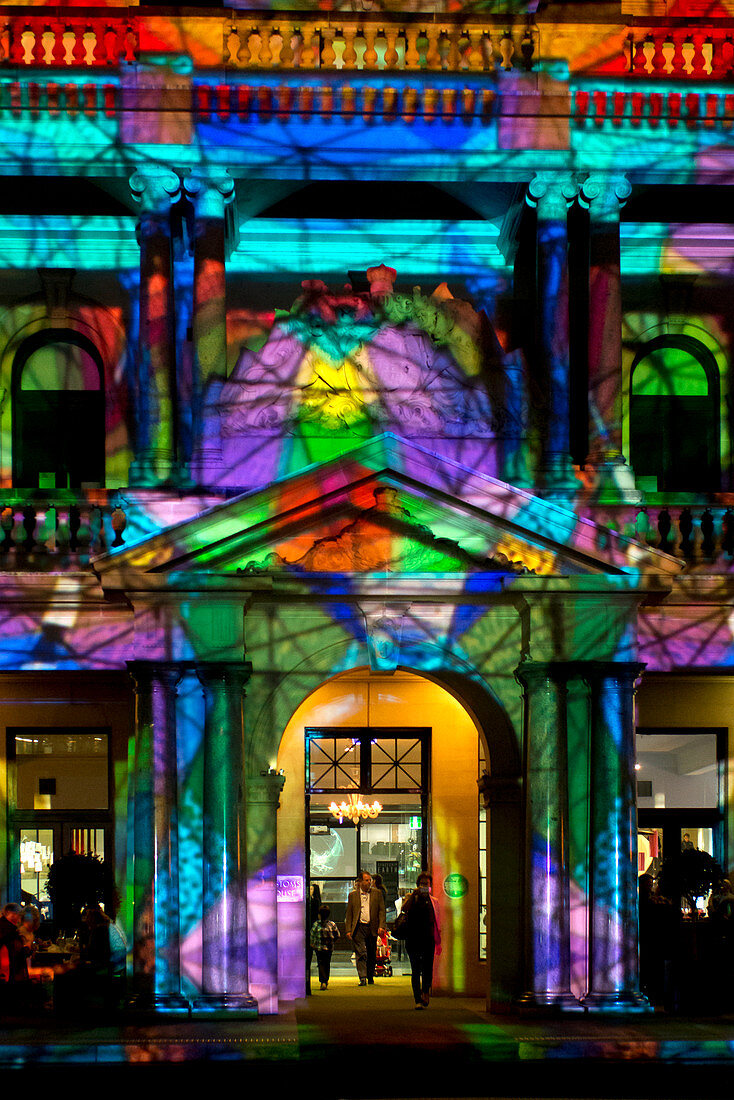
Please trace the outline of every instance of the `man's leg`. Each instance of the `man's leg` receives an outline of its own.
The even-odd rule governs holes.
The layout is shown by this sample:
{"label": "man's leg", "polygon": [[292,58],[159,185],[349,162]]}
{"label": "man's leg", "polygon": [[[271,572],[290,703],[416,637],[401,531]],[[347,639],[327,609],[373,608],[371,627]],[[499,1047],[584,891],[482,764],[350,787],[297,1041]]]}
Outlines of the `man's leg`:
{"label": "man's leg", "polygon": [[367,978],[370,983],[374,982],[374,977],[376,962],[377,936],[368,931],[365,936],[366,946],[366,966]]}
{"label": "man's leg", "polygon": [[361,982],[367,979],[367,945],[364,926],[358,924],[352,936],[352,942],[354,947],[356,959],[356,969]]}

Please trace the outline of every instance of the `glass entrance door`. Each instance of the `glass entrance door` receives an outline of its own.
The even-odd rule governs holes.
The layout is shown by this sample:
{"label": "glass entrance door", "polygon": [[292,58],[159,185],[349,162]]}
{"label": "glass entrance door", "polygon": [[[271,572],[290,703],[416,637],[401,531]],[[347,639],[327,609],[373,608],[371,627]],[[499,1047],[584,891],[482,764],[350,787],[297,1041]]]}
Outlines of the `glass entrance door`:
{"label": "glass entrance door", "polygon": [[[348,895],[361,871],[380,876],[385,890],[388,923],[396,918],[401,898],[414,888],[416,876],[427,864],[428,838],[428,762],[430,758],[430,729],[370,729],[338,730],[331,728],[306,730],[307,835],[310,903],[306,910],[309,926],[316,918],[318,898],[330,907],[331,917],[343,931]],[[353,822],[345,815],[340,823],[330,807],[350,802],[350,796],[358,795],[369,804],[380,803],[379,815]],[[346,967],[351,971],[348,950],[336,951],[331,971]]]}

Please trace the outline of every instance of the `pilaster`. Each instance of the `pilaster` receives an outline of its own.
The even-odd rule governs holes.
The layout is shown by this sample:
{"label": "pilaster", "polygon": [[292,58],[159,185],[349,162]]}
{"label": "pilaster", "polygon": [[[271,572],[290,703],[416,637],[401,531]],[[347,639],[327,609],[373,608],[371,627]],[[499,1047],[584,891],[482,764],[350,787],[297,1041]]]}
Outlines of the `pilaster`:
{"label": "pilaster", "polygon": [[138,228],[138,240],[140,247],[140,279],[139,298],[140,322],[135,394],[137,430],[136,456],[130,468],[130,483],[136,485],[155,485],[176,477],[176,360],[175,315],[170,207],[181,198],[180,178],[168,168],[153,165],[138,169],[130,179],[130,187],[134,198],[141,206]]}
{"label": "pilaster", "polygon": [[590,689],[590,727],[589,948],[588,991],[581,1002],[587,1009],[600,1012],[650,1011],[650,1006],[639,987],[637,872],[637,834],[633,700],[635,682],[644,667],[637,663],[589,662],[579,668]]}
{"label": "pilaster", "polygon": [[196,672],[203,689],[205,704],[203,799],[203,837],[202,990],[193,1003],[194,1011],[209,1014],[252,1014],[257,1012],[257,1003],[249,993],[248,964],[247,858],[244,758],[244,689],[251,672],[249,663],[232,664],[216,662],[196,665]]}
{"label": "pilaster", "polygon": [[588,416],[589,450],[586,464],[595,471],[598,491],[624,500],[639,501],[632,474],[623,454],[622,425],[623,388],[622,383],[622,323],[620,245],[620,212],[631,191],[631,184],[623,174],[593,173],[581,185],[580,202],[589,212]]}
{"label": "pilaster", "polygon": [[568,794],[565,696],[566,665],[527,661],[518,666],[516,677],[524,689],[525,731],[525,907],[525,991],[519,1002],[522,1007],[533,1009],[569,1009],[579,1006],[571,991],[570,940],[570,897],[568,835]]}
{"label": "pilaster", "polygon": [[127,666],[135,684],[136,718],[133,794],[131,806],[134,838],[133,873],[134,938],[133,947],[133,991],[136,1008],[151,1008],[157,1012],[188,1012],[188,1001],[181,995],[180,970],[176,703],[176,689],[182,671],[175,662],[130,661]]}
{"label": "pilaster", "polygon": [[537,209],[537,273],[536,390],[539,396],[539,407],[536,411],[540,438],[538,477],[540,492],[565,494],[576,486],[570,453],[570,376],[568,274],[568,239],[567,212],[579,189],[571,173],[540,172],[529,182],[526,198],[528,204]]}
{"label": "pilaster", "polygon": [[259,1009],[262,1013],[278,1013],[277,826],[277,815],[281,792],[285,783],[285,775],[271,769],[256,776],[248,776],[246,785],[248,853],[248,952],[250,991],[257,1000]]}
{"label": "pilaster", "polygon": [[197,461],[201,469],[191,473],[196,477],[203,471],[216,468],[221,459],[221,444],[215,437],[203,441],[201,417],[196,418],[204,385],[211,376],[227,377],[226,294],[225,262],[228,230],[228,215],[232,214],[235,188],[233,179],[225,169],[213,167],[207,170],[197,170],[184,180],[185,191],[193,207],[193,226],[191,235],[194,261],[193,320],[193,377],[192,382],[194,413],[193,436],[197,443]]}

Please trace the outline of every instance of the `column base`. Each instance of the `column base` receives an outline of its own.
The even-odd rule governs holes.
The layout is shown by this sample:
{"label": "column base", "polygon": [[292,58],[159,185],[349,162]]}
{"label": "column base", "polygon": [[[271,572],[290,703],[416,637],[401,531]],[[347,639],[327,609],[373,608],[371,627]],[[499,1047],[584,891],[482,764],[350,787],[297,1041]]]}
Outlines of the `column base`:
{"label": "column base", "polygon": [[162,1014],[189,1015],[191,1006],[189,1000],[181,994],[158,994],[153,997],[151,1007],[152,1011],[157,1014]]}
{"label": "column base", "polygon": [[536,472],[536,485],[533,491],[535,495],[548,499],[565,499],[576,494],[582,486],[569,456],[551,454],[543,457],[539,463]]}
{"label": "column base", "polygon": [[127,1010],[137,1016],[143,1016],[147,1019],[163,1015],[190,1016],[190,1001],[180,993],[174,994],[153,994],[150,990],[133,994],[126,1003]]}
{"label": "column base", "polygon": [[651,1013],[655,1010],[644,994],[637,992],[627,992],[621,991],[617,993],[588,993],[582,998],[580,1003],[586,1011],[601,1014],[638,1014]]}
{"label": "column base", "polygon": [[545,991],[541,992],[528,992],[524,994],[515,1002],[518,1010],[524,1014],[546,1014],[555,1012],[564,1014],[574,1012],[579,1013],[584,1011],[583,1005],[579,1001],[571,992],[553,993]]}
{"label": "column base", "polygon": [[642,502],[643,494],[636,486],[633,471],[621,455],[619,457],[591,456],[586,460],[585,469],[591,476],[592,485],[590,491],[597,503],[619,503],[638,504]]}
{"label": "column base", "polygon": [[191,1009],[193,1017],[220,1018],[256,1018],[258,1014],[258,1007],[256,999],[248,994],[200,994],[191,1000]]}

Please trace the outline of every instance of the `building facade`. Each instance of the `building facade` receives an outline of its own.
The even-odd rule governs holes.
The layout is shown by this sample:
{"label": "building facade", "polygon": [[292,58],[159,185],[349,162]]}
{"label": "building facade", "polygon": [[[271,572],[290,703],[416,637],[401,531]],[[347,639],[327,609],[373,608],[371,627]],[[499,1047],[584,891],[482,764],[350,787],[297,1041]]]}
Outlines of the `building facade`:
{"label": "building facade", "polygon": [[[115,905],[131,942],[131,991],[158,1011],[269,1013],[306,990],[305,941],[309,887],[317,882],[337,913],[358,870],[384,874],[390,904],[427,868],[443,905],[445,944],[436,984],[445,993],[485,993],[492,1010],[646,1011],[638,973],[637,876],[689,843],[731,867],[728,778],[734,705],[732,404],[734,10],[693,1],[387,3],[190,7],[0,5],[0,658],[2,894],[46,902],[48,865],[70,850],[100,855],[115,872]],[[330,808],[359,795],[382,808],[355,826]]]}

